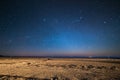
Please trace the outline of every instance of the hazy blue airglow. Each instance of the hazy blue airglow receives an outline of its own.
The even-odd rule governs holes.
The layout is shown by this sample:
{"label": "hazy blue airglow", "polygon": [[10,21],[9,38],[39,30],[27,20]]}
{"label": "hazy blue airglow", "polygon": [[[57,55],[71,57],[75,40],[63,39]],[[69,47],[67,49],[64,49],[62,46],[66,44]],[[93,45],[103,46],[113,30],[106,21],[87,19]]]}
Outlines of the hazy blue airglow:
{"label": "hazy blue airglow", "polygon": [[72,56],[76,55],[78,56],[82,55],[89,56],[120,56],[119,51],[120,53],[120,9],[119,11],[120,5],[120,1],[118,0],[109,0],[111,1],[105,0],[69,0],[71,1],[65,0],[13,0],[7,1],[1,0],[3,1],[0,1],[0,33],[0,54],[3,55],[7,55],[28,56],[39,56],[44,55],[42,56],[53,55],[60,55],[64,56],[65,55]]}

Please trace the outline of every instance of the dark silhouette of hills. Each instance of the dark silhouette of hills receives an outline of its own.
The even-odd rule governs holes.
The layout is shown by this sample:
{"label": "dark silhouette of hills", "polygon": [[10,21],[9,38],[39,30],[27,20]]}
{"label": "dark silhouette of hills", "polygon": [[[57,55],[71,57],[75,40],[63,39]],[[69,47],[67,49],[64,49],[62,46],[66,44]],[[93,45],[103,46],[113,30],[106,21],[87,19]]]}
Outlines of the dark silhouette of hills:
{"label": "dark silhouette of hills", "polygon": [[120,59],[120,56],[91,56],[93,57],[85,56],[8,56],[0,55],[0,57],[13,58],[92,58],[90,59],[94,58],[107,59]]}
{"label": "dark silhouette of hills", "polygon": [[0,55],[0,57],[5,57],[2,55]]}

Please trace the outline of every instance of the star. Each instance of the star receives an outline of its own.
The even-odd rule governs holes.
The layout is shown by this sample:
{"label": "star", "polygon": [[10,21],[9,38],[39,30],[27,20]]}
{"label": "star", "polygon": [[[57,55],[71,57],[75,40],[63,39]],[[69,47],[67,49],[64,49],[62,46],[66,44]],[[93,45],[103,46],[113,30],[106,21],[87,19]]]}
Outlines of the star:
{"label": "star", "polygon": [[46,18],[43,18],[43,22],[46,22]]}
{"label": "star", "polygon": [[82,15],[81,17],[78,17],[80,18],[73,21],[71,22],[74,23],[78,23],[82,21],[83,19]]}
{"label": "star", "polygon": [[80,20],[84,19],[82,18],[84,17],[80,17]]}
{"label": "star", "polygon": [[106,24],[108,22],[105,21],[102,23]]}
{"label": "star", "polygon": [[11,40],[8,40],[8,43],[12,43],[13,40],[9,39]]}
{"label": "star", "polygon": [[110,18],[110,20],[113,20],[113,18]]}

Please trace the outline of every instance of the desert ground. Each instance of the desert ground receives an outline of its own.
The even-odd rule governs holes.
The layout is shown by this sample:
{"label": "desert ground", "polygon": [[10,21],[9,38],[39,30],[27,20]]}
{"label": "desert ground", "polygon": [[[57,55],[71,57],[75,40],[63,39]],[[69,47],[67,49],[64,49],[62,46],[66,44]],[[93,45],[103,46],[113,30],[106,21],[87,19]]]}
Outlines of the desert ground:
{"label": "desert ground", "polygon": [[0,58],[0,80],[120,80],[120,59],[97,59],[73,58]]}

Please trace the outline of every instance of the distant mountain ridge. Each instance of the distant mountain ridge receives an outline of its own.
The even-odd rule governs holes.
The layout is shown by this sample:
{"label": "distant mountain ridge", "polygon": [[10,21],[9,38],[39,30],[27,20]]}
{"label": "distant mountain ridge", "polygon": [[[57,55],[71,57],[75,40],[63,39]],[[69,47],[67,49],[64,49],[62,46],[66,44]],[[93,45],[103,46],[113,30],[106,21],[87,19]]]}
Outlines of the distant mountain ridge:
{"label": "distant mountain ridge", "polygon": [[5,57],[2,55],[0,55],[0,57]]}
{"label": "distant mountain ridge", "polygon": [[0,57],[5,57],[10,58],[8,57],[13,58],[101,58],[104,59],[102,58],[109,59],[120,59],[120,56],[8,56],[0,55]]}

